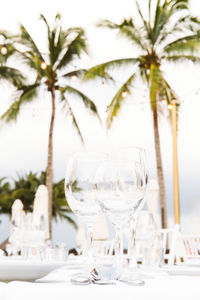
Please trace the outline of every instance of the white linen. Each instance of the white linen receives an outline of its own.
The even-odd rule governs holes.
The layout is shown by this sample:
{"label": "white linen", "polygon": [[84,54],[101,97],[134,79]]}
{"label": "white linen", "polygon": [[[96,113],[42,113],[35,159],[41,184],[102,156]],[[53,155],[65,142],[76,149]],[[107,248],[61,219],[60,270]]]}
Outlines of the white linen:
{"label": "white linen", "polygon": [[150,279],[146,280],[145,286],[140,287],[136,286],[131,286],[120,283],[116,285],[112,285],[108,286],[98,285],[76,286],[71,284],[69,280],[69,274],[63,269],[52,273],[35,283],[14,281],[7,284],[0,284],[0,299],[5,300],[46,300],[44,299],[53,300],[64,300],[69,299],[78,300],[82,299],[91,300],[106,300],[110,298],[114,300],[141,300],[145,299],[160,300],[179,299],[183,300],[194,299],[200,299],[200,277],[186,276],[161,276],[154,279]]}

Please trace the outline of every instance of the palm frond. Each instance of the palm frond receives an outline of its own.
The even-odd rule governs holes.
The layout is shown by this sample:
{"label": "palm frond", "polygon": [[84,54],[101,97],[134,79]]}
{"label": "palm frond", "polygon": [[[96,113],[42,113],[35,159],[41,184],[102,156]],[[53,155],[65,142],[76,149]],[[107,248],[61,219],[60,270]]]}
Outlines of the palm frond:
{"label": "palm frond", "polygon": [[9,39],[7,38],[10,37],[10,33],[8,31],[4,30],[0,30],[0,34],[5,40]]}
{"label": "palm frond", "polygon": [[0,52],[1,52],[3,47],[6,47],[7,51],[7,53],[5,55],[1,53],[0,54],[0,65],[5,65],[8,60],[12,55],[13,57],[13,54],[17,53],[17,49],[15,48],[11,42],[6,42],[6,44],[1,44],[0,47]]}
{"label": "palm frond", "polygon": [[75,221],[69,216],[64,213],[60,214],[60,217],[64,219],[76,229],[78,229],[78,227]]}
{"label": "palm frond", "polygon": [[20,55],[23,62],[33,70],[37,72],[37,76],[38,74],[39,78],[41,78],[46,74],[47,74],[48,69],[44,70],[41,67],[41,63],[43,62],[34,51],[24,51],[26,52],[21,52]]}
{"label": "palm frond", "polygon": [[143,25],[146,31],[147,35],[147,37],[149,37],[150,39],[151,35],[151,27],[150,29],[149,24],[145,19],[143,15],[139,4],[137,0],[136,0],[136,4],[139,15],[143,23]]}
{"label": "palm frond", "polygon": [[[57,66],[57,67],[55,68],[60,69],[64,67],[75,58],[80,58],[80,56],[83,52],[87,52],[87,46],[86,42],[85,33],[83,29],[81,28],[77,28],[73,33],[75,36],[76,37],[71,40],[70,39],[68,46],[67,44],[67,49],[64,53],[60,59],[60,61]],[[65,33],[65,35],[67,34],[69,33]]]}
{"label": "palm frond", "polygon": [[24,84],[25,78],[23,74],[18,70],[13,68],[4,66],[0,66],[0,80],[6,80],[8,81],[16,87],[19,88]]}
{"label": "palm frond", "polygon": [[[175,34],[175,31],[179,31],[181,30],[181,26],[186,20],[188,16],[188,12],[183,11],[188,8],[188,1],[180,1],[170,0],[172,1],[165,0],[164,3],[159,0],[157,0],[155,13],[154,24],[150,37],[150,41],[151,41],[153,45],[157,43],[159,45],[160,41],[165,40],[170,33]],[[173,25],[173,29],[170,29],[170,25],[173,24],[175,19],[178,19],[175,23],[177,24]],[[183,10],[182,11],[180,15],[179,10]]]}
{"label": "palm frond", "polygon": [[37,55],[41,61],[45,61],[41,53],[34,42],[31,36],[23,25],[21,25],[20,28],[21,30],[20,41],[23,45],[27,46],[29,50],[31,50],[37,54]]}
{"label": "palm frond", "polygon": [[97,110],[97,108],[94,102],[88,97],[80,91],[75,88],[68,85],[63,88],[60,88],[61,93],[63,94],[67,93],[66,92],[75,96],[78,96],[82,101],[86,108],[88,109],[97,116],[100,122],[101,122],[101,120]]}
{"label": "palm frond", "polygon": [[135,73],[129,77],[127,81],[123,84],[115,95],[107,109],[108,114],[106,122],[107,126],[107,128],[110,128],[112,124],[114,117],[116,117],[118,114],[120,110],[121,106],[125,99],[123,96],[124,91],[125,92],[130,93],[130,88],[135,78]]}
{"label": "palm frond", "polygon": [[151,11],[151,7],[152,1],[150,0],[148,2],[148,12],[149,22],[149,26],[148,24],[149,28],[151,28],[151,16],[152,18]]}
{"label": "palm frond", "polygon": [[76,77],[83,77],[88,70],[86,69],[81,69],[77,70],[71,71],[62,75],[62,77],[68,78],[71,77],[75,76]]}
{"label": "palm frond", "polygon": [[84,143],[83,135],[82,134],[80,129],[78,125],[78,123],[76,119],[73,111],[71,106],[70,106],[69,102],[65,96],[64,94],[64,90],[62,90],[61,93],[62,97],[62,101],[65,102],[66,105],[69,113],[72,118],[72,121],[75,128],[80,138],[82,143]]}
{"label": "palm frond", "polygon": [[51,64],[53,65],[52,60],[53,62],[53,56],[52,58],[54,51],[54,38],[52,37],[53,33],[51,33],[51,30],[46,18],[45,17],[43,14],[40,14],[41,21],[42,19],[45,24],[47,28],[48,41],[49,51],[49,55]]}
{"label": "palm frond", "polygon": [[179,16],[176,21],[177,22],[172,22],[168,21],[160,32],[160,33],[156,41],[156,44],[159,45],[164,42],[166,41],[166,39],[173,40],[174,40],[174,36],[178,33],[183,33],[186,31],[191,30],[191,27],[193,22],[191,17],[187,15],[185,17],[185,15],[183,16]]}
{"label": "palm frond", "polygon": [[164,47],[163,52],[168,54],[172,54],[172,55],[177,53],[181,54],[185,54],[187,53],[192,54],[199,51],[200,47],[200,40],[199,38],[200,36],[197,37],[197,35],[191,35],[193,36],[183,37],[185,38],[178,39],[169,44]]}
{"label": "palm frond", "polygon": [[37,95],[37,90],[39,86],[39,84],[32,84],[34,85],[24,86],[19,89],[19,92],[21,92],[21,93],[20,97],[15,101],[1,117],[1,119],[6,120],[4,121],[8,122],[12,120],[16,120],[20,110],[22,104],[32,101]]}
{"label": "palm frond", "polygon": [[170,104],[172,100],[176,99],[178,98],[176,94],[165,78],[162,75],[160,79],[161,82],[159,92],[159,100],[162,99],[166,98],[168,104]]}
{"label": "palm frond", "polygon": [[167,61],[170,62],[177,62],[192,61],[194,63],[200,63],[200,57],[199,57],[192,55],[171,55],[167,56],[162,56],[162,59]]}
{"label": "palm frond", "polygon": [[113,29],[118,29],[119,25],[116,23],[110,21],[106,19],[102,20],[99,20],[101,21],[97,22],[96,26],[99,27]]}
{"label": "palm frond", "polygon": [[141,49],[143,50],[147,50],[145,43],[143,41],[144,39],[142,35],[141,36],[141,32],[135,25],[132,18],[128,19],[124,19],[120,24],[117,24],[105,19],[105,20],[100,21],[97,25],[99,27],[104,27],[117,30],[117,31],[120,36],[128,38],[129,41],[131,41]]}
{"label": "palm frond", "polygon": [[138,58],[126,58],[124,59],[118,59],[106,62],[107,63],[100,64],[93,67],[86,72],[83,78],[83,80],[90,80],[94,79],[98,77],[102,78],[107,79],[113,80],[111,76],[107,73],[107,70],[113,69],[116,67],[121,67],[132,64],[136,64],[138,62]]}
{"label": "palm frond", "polygon": [[172,3],[172,8],[176,10],[182,10],[186,9],[187,10],[188,8],[189,0],[171,0],[170,3],[171,5]]}
{"label": "palm frond", "polygon": [[57,61],[60,55],[63,50],[66,40],[66,36],[64,31],[62,30],[61,25],[59,25],[58,26],[57,21],[61,19],[61,17],[59,13],[58,13],[55,18],[55,22],[54,27],[51,31],[51,29],[46,19],[43,14],[40,16],[46,25],[47,28],[48,40],[49,56],[51,65],[54,66],[54,65]]}
{"label": "palm frond", "polygon": [[158,0],[157,3],[155,16],[154,21],[154,23],[150,38],[153,45],[156,43],[161,34],[164,29],[169,23],[170,18],[172,14],[172,10],[171,12],[168,5],[166,8],[165,4],[161,5],[160,2],[160,0]]}

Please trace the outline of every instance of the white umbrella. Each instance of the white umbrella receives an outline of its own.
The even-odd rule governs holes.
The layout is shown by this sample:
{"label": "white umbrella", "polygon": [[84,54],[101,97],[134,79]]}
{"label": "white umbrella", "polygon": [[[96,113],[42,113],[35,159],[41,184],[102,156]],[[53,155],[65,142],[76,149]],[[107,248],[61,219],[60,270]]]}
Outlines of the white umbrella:
{"label": "white umbrella", "polygon": [[41,230],[45,231],[45,238],[47,239],[49,238],[48,223],[48,191],[46,186],[44,185],[40,185],[37,190],[35,196],[33,208],[33,219],[32,224],[33,228],[38,229],[36,230]]}

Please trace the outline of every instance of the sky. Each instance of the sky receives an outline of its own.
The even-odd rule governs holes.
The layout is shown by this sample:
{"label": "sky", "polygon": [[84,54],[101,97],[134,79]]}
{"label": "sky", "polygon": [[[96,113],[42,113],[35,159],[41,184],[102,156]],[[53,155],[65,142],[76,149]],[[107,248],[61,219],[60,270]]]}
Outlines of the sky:
{"label": "sky", "polygon": [[[63,27],[81,26],[85,28],[87,35],[90,55],[79,62],[79,66],[86,67],[115,58],[133,56],[135,49],[125,42],[119,39],[111,31],[95,28],[96,22],[105,18],[115,22],[120,22],[123,17],[129,17],[134,8],[132,0],[69,0],[46,1],[7,0],[2,3],[0,13],[0,28],[16,33],[20,22],[24,25],[35,39],[41,51],[45,52],[45,28],[39,18],[40,13],[44,14],[51,24],[58,10],[63,15]],[[179,118],[178,147],[180,186],[181,216],[187,216],[188,212],[198,219],[200,208],[200,136],[199,132],[200,124],[199,112],[200,108],[200,68],[190,63],[179,65],[167,65],[163,67],[166,77],[181,99],[181,106]],[[128,96],[119,116],[114,122],[110,131],[106,133],[105,126],[99,124],[98,120],[87,113],[78,101],[74,107],[85,142],[85,147],[89,149],[107,151],[115,151],[123,146],[141,146],[146,148],[150,177],[156,177],[154,145],[152,121],[152,117],[148,102],[148,94],[146,89],[141,83],[137,81],[134,94]],[[31,105],[24,107],[17,122],[0,126],[0,177],[7,176],[17,177],[17,173],[23,174],[30,171],[38,172],[46,169],[47,151],[47,141],[50,115],[49,96],[45,92],[41,92],[40,97]],[[79,150],[82,146],[72,126],[70,118],[67,119],[58,103],[57,110],[54,137],[54,181],[64,178],[67,159],[72,152]],[[160,130],[162,154],[169,215],[173,217],[172,153],[171,130],[167,119],[164,115],[160,119]],[[75,86],[79,88],[92,98],[96,104],[103,121],[106,117],[106,108],[125,77],[126,73],[122,68],[115,85],[106,85],[102,86],[100,82],[84,84],[73,82]],[[1,97],[0,114],[2,114],[11,103],[13,88],[7,84],[0,85]],[[195,14],[200,12],[200,0],[191,0],[191,9]],[[188,227],[189,222],[186,217],[183,221],[184,228]],[[196,222],[193,230],[198,230],[199,226]],[[141,5],[145,4],[147,0],[140,0]],[[17,67],[18,62],[14,62]]]}

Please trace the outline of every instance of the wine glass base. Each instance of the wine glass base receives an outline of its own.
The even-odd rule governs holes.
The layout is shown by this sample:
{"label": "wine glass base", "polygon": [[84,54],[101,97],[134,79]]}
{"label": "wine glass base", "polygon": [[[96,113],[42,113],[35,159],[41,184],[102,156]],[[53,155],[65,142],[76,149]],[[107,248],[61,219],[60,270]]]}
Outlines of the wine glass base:
{"label": "wine glass base", "polygon": [[112,280],[92,280],[93,285],[94,284],[101,285],[116,285],[116,281]]}
{"label": "wine glass base", "polygon": [[141,286],[145,286],[145,281],[143,280],[148,278],[144,276],[143,275],[137,268],[131,268],[129,269],[128,269],[124,272],[123,272],[118,280],[120,282],[126,283],[130,285]]}
{"label": "wine glass base", "polygon": [[86,275],[82,274],[76,274],[75,277],[71,278],[71,283],[75,285],[88,285],[92,283],[91,279]]}
{"label": "wine glass base", "polygon": [[125,278],[121,278],[117,281],[124,283],[129,284],[127,285],[138,286],[143,286],[145,285],[145,281],[141,279],[124,277]]}
{"label": "wine glass base", "polygon": [[105,285],[115,285],[116,283],[116,269],[111,265],[104,265],[100,266],[96,266],[98,267],[92,269],[91,274],[92,281],[94,284]]}

